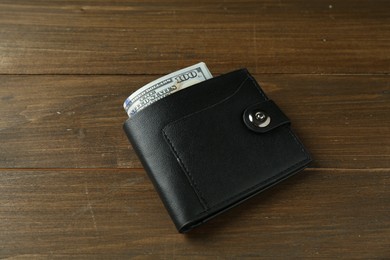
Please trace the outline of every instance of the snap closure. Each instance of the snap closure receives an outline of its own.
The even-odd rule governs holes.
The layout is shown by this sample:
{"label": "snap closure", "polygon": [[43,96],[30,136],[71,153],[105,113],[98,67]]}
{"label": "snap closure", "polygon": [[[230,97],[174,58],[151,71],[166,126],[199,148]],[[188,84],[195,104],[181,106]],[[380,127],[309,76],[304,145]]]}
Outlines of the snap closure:
{"label": "snap closure", "polygon": [[266,100],[261,102],[253,104],[248,107],[244,110],[243,117],[244,124],[251,130],[257,133],[266,133],[271,131],[276,128],[290,123],[289,119],[287,117],[278,107],[272,100]]}
{"label": "snap closure", "polygon": [[270,124],[271,120],[271,118],[264,112],[260,110],[254,110],[248,114],[248,118],[249,120],[254,126],[262,128],[267,126]]}

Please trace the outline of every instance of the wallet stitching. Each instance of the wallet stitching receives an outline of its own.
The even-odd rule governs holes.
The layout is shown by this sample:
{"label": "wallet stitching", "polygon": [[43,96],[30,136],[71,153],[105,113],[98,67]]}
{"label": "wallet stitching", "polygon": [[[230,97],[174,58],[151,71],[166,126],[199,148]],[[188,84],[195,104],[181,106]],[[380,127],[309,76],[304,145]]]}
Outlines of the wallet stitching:
{"label": "wallet stitching", "polygon": [[[231,201],[242,195],[258,188],[262,186],[266,183],[276,179],[278,179],[286,173],[290,171],[292,169],[299,165],[304,165],[309,159],[309,157],[306,157],[304,160],[300,161],[284,170],[277,174],[243,191],[235,195],[234,196],[220,202],[210,207],[209,210],[213,209],[220,206],[220,205]],[[205,212],[201,212],[196,216],[199,216],[203,214]],[[307,153],[304,154],[307,155]]]}
{"label": "wallet stitching", "polygon": [[221,205],[231,201],[242,195],[258,188],[271,181],[279,178],[284,175],[292,169],[297,167],[299,165],[303,165],[310,160],[310,158],[303,146],[298,140],[296,136],[292,133],[291,129],[288,129],[289,134],[293,137],[294,140],[301,150],[305,157],[306,158],[302,160],[289,167],[277,174],[255,185],[240,192],[232,197],[230,197],[210,207],[207,203],[193,177],[181,159],[168,136],[165,131],[168,126],[186,118],[198,113],[216,106],[228,100],[238,92],[248,79],[250,79],[257,90],[262,97],[266,100],[268,99],[252,76],[247,71],[247,77],[243,80],[238,88],[230,95],[217,103],[187,115],[166,125],[162,130],[164,136],[168,142],[177,158],[179,164],[188,177],[190,182],[195,190],[197,194],[200,201],[205,209],[204,211],[200,212],[197,216],[203,215],[207,211],[218,207]]}
{"label": "wallet stitching", "polygon": [[269,100],[268,99],[264,93],[261,88],[253,77],[249,72],[247,72],[247,76],[251,79],[252,82],[255,87],[255,88],[261,95],[265,100]]}
{"label": "wallet stitching", "polygon": [[[302,144],[297,138],[295,134],[294,135],[289,127],[288,130],[289,133],[293,138],[297,144],[300,148],[306,158],[305,160],[308,160],[310,157],[306,151],[305,150]],[[263,98],[267,100],[268,99],[265,95],[265,94],[262,90],[260,86],[259,86],[257,82],[249,72],[247,72],[248,77],[249,77],[255,86],[257,86],[257,88],[256,88],[263,97]]]}
{"label": "wallet stitching", "polygon": [[181,159],[173,144],[167,135],[164,130],[162,131],[165,138],[168,142],[171,148],[177,159],[179,164],[189,180],[189,181],[191,185],[194,189],[197,196],[204,209],[205,210],[200,213],[206,212],[209,207],[204,197],[204,196],[200,190],[192,175],[187,168]]}
{"label": "wallet stitching", "polygon": [[204,197],[192,175],[185,165],[183,161],[181,159],[172,142],[166,133],[165,130],[170,125],[201,112],[210,109],[223,103],[228,100],[239,92],[246,82],[250,77],[249,73],[247,73],[247,78],[243,79],[239,86],[232,94],[228,96],[216,103],[202,109],[194,112],[167,124],[162,130],[163,135],[167,141],[176,157],[180,166],[187,176],[188,179],[192,187],[193,187],[198,198],[205,210],[199,213],[201,214],[208,210],[210,208],[205,198]]}
{"label": "wallet stitching", "polygon": [[310,158],[310,157],[306,151],[302,144],[298,139],[296,135],[292,132],[290,128],[288,128],[288,131],[289,133],[293,138],[297,144],[300,148],[302,152],[306,158],[304,161],[307,160],[311,159]]}
{"label": "wallet stitching", "polygon": [[164,131],[165,131],[166,128],[172,124],[185,119],[194,115],[202,112],[206,110],[210,109],[223,103],[231,98],[237,94],[249,78],[250,78],[248,74],[247,77],[241,82],[239,86],[234,92],[218,102],[203,108],[192,113],[188,114],[169,123],[161,130]]}
{"label": "wallet stitching", "polygon": [[[288,172],[292,169],[301,164],[305,164],[305,163],[310,161],[310,157],[304,148],[302,144],[297,138],[295,134],[294,135],[289,127],[287,130],[301,150],[305,158],[277,174],[245,190],[235,195],[212,206],[208,209],[212,209],[217,207],[220,205],[233,200],[238,197],[242,195],[263,185],[268,182],[278,178]],[[200,215],[204,212],[202,212],[198,215]]]}

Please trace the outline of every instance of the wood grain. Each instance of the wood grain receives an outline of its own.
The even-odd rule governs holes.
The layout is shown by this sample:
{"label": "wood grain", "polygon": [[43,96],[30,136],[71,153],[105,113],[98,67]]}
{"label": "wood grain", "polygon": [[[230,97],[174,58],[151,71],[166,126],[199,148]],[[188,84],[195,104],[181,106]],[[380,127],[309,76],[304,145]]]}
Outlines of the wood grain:
{"label": "wood grain", "polygon": [[390,2],[386,0],[366,1],[342,0],[329,2],[324,0],[316,1],[297,0],[276,2],[272,0],[254,1],[132,1],[127,0],[117,1],[21,1],[1,0],[0,5],[0,49],[2,53],[0,63],[0,73],[14,74],[164,74],[195,63],[202,60],[212,67],[214,73],[221,73],[241,67],[247,67],[255,73],[390,73]]}
{"label": "wood grain", "polygon": [[37,257],[99,257],[105,256],[126,258],[142,255],[157,258],[207,257],[237,258],[262,256],[266,258],[291,256],[298,257],[320,257],[331,258],[335,256],[353,258],[384,258],[389,255],[388,241],[384,240],[390,229],[389,209],[390,199],[390,172],[381,170],[313,170],[308,170],[202,226],[187,235],[177,235],[175,229],[143,171],[119,170],[15,170],[2,171],[1,177],[0,218],[0,231],[2,257],[32,256]]}
{"label": "wood grain", "polygon": [[[303,258],[386,259],[390,258],[390,26],[390,2],[386,0],[361,1],[357,0],[311,1],[302,0],[280,1],[267,0],[223,1],[156,0],[138,1],[131,0],[55,1],[0,0],[0,258],[150,259],[192,259]],[[157,77],[204,60],[214,76],[244,67],[252,73],[265,91],[291,119],[293,128],[313,156],[314,162],[305,171],[184,235],[178,234],[121,128],[126,117],[121,104],[131,92]]]}
{"label": "wood grain", "polygon": [[[93,167],[138,168],[142,167],[128,142],[121,127],[127,117],[122,107],[122,103],[131,92],[155,78],[155,76],[0,76],[0,110],[4,116],[0,124],[0,138],[2,142],[0,149],[0,167],[37,168],[89,168]],[[324,168],[390,168],[390,140],[389,136],[390,122],[390,97],[389,76],[380,76],[276,75],[254,75],[264,90],[285,112],[292,120],[293,127],[312,153],[315,160],[313,166]]]}

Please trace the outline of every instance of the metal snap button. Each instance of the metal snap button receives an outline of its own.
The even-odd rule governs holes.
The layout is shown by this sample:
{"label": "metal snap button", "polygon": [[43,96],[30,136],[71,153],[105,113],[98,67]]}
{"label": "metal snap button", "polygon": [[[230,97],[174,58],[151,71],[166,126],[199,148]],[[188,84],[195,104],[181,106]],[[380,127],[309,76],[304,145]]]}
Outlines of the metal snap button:
{"label": "metal snap button", "polygon": [[260,110],[255,110],[248,114],[248,118],[251,123],[255,126],[261,128],[263,128],[269,125],[271,121],[271,118],[264,112]]}

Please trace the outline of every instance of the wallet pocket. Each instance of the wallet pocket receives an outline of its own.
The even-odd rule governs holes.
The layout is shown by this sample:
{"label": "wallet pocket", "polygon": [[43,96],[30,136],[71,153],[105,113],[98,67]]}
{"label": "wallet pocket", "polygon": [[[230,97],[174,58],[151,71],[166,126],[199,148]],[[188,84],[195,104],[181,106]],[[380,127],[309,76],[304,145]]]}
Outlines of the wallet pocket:
{"label": "wallet pocket", "polygon": [[268,99],[255,80],[246,70],[238,70],[200,83],[180,91],[150,105],[125,122],[124,128],[128,137],[179,231],[185,232],[254,195],[266,189],[302,169],[310,162],[310,158],[302,144],[291,130],[289,120],[273,101]]}
{"label": "wallet pocket", "polygon": [[[166,125],[162,131],[167,142],[191,185],[195,190],[206,211],[219,207],[224,207],[249,195],[254,191],[272,184],[295,168],[299,168],[307,161],[308,157],[302,145],[291,131],[287,117],[283,114],[274,113],[270,118],[270,124],[278,124],[269,126],[269,130],[262,133],[258,133],[245,123],[244,112],[248,107],[252,106],[253,94],[246,89],[256,87],[249,77],[232,95],[198,111],[194,112]],[[264,100],[256,105],[259,110],[271,102],[260,94],[258,98]]]}

